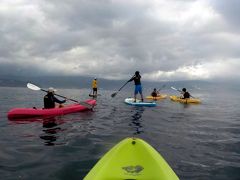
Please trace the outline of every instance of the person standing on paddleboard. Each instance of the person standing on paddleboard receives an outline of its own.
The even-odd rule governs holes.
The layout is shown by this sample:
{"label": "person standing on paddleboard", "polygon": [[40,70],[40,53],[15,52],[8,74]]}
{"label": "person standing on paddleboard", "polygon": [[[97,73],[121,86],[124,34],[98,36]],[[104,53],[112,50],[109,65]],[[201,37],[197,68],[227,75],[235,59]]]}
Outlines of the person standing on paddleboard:
{"label": "person standing on paddleboard", "polygon": [[61,101],[54,96],[54,94],[56,90],[54,88],[50,87],[47,92],[47,95],[44,96],[44,108],[46,109],[55,108],[55,103],[59,103],[60,104],[59,108],[60,106],[61,108],[61,104],[66,102],[66,99]]}
{"label": "person standing on paddleboard", "polygon": [[136,97],[138,93],[140,93],[142,102],[143,102],[142,88],[141,83],[141,79],[140,81],[141,77],[141,76],[138,70],[137,72],[136,70],[135,75],[127,82],[130,82],[134,80],[135,86],[134,97],[135,103],[136,101]]}
{"label": "person standing on paddleboard", "polygon": [[97,78],[94,78],[93,82],[92,80],[92,84],[93,96],[97,96]]}

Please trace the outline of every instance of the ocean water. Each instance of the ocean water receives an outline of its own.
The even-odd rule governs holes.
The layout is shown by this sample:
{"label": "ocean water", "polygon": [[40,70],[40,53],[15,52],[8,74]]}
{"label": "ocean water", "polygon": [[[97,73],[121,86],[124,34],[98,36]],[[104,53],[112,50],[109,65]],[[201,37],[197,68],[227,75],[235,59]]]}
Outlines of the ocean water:
{"label": "ocean water", "polygon": [[[22,88],[14,88],[0,87],[1,100],[0,109],[0,169],[1,179],[6,180],[20,179],[27,180],[79,180],[83,178],[100,158],[113,146],[126,137],[138,137],[143,139],[155,148],[165,159],[181,180],[240,180],[240,102],[239,89],[229,88],[221,88],[216,85],[207,86],[199,85],[189,86],[190,91],[193,96],[198,97],[202,100],[202,104],[196,105],[189,105],[173,102],[168,99],[158,101],[158,107],[135,107],[124,104],[124,98],[132,96],[132,91],[120,91],[114,99],[110,96],[114,91],[99,90],[100,95],[97,99],[97,105],[94,111],[90,111],[43,119],[41,118],[23,121],[12,121],[7,118],[7,112],[13,107],[41,107],[43,104],[42,99],[45,93]],[[89,89],[59,89],[58,93],[79,100],[88,99]],[[167,87],[161,92],[170,95],[177,95],[177,92]],[[150,89],[144,89],[144,95],[150,94]]]}

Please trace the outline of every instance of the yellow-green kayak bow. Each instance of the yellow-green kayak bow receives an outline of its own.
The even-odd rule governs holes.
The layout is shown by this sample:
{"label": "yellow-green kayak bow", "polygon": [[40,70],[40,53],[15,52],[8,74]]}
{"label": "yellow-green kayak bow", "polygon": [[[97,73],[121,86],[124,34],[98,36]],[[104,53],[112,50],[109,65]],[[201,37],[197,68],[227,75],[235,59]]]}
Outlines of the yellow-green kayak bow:
{"label": "yellow-green kayak bow", "polygon": [[102,157],[87,175],[83,180],[180,180],[168,164],[158,152],[151,146],[142,139],[134,138],[128,138],[123,140],[115,146]]}

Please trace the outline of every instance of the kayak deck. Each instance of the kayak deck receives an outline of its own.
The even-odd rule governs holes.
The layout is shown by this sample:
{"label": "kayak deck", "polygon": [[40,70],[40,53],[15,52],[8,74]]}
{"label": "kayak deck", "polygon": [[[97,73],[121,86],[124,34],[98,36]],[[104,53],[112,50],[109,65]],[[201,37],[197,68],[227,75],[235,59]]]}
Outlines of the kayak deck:
{"label": "kayak deck", "polygon": [[136,98],[136,102],[134,102],[134,98],[126,98],[124,101],[126,104],[136,106],[142,106],[153,107],[157,105],[156,102],[143,102],[137,99]]}
{"label": "kayak deck", "polygon": [[[8,113],[8,117],[9,119],[28,118],[36,117],[51,116],[63,115],[82,111],[89,110],[89,108],[83,105],[79,104],[71,104],[60,108],[43,109],[29,108],[17,108],[11,109]],[[93,99],[89,100],[83,101],[89,105],[95,106],[96,104],[96,100]]]}
{"label": "kayak deck", "polygon": [[140,179],[144,180],[148,179],[155,180],[180,180],[175,173],[168,164],[158,152],[151,146],[143,140],[138,138],[126,138],[116,145],[103,156],[86,176],[83,180],[104,180],[109,179],[124,180],[128,179],[135,180],[140,180]]}
{"label": "kayak deck", "polygon": [[150,96],[146,96],[146,99],[157,100],[159,100],[167,98],[167,95],[166,94],[162,94],[156,97]]}

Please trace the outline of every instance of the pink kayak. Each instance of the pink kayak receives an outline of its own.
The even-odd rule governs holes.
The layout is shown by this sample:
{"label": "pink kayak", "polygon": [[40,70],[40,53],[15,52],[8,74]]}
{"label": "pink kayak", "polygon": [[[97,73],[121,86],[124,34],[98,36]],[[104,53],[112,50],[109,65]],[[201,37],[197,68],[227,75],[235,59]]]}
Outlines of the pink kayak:
{"label": "pink kayak", "polygon": [[[24,108],[17,108],[11,109],[8,113],[8,117],[9,119],[22,118],[41,117],[46,116],[54,116],[67,114],[72,113],[89,110],[89,108],[83,105],[79,104],[70,104],[72,105],[67,105],[63,107],[59,108],[45,109]],[[93,106],[96,105],[96,100],[93,99],[84,101],[86,103]]]}

